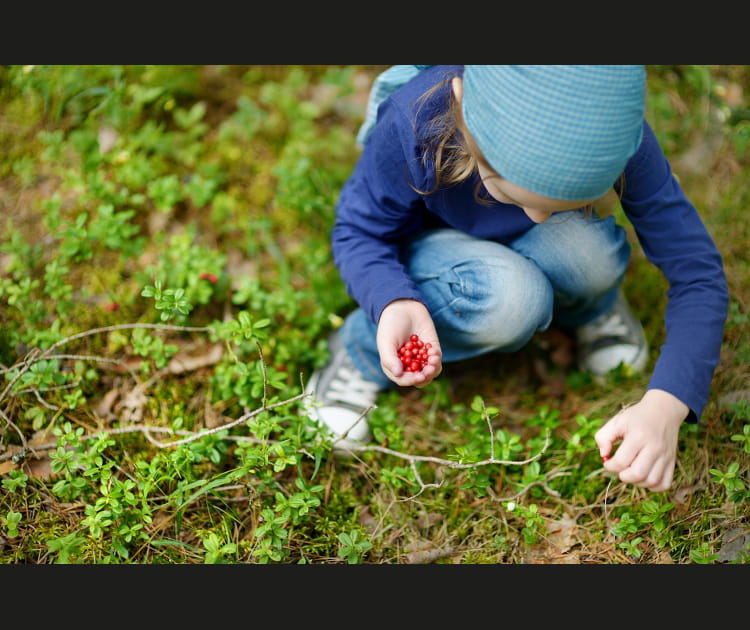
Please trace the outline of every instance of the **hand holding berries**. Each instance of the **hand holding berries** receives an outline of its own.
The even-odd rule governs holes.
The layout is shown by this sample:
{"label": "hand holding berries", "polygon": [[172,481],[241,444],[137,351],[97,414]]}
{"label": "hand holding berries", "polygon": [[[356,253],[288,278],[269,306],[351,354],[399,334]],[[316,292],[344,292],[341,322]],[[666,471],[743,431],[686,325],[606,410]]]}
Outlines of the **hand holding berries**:
{"label": "hand holding berries", "polygon": [[386,376],[399,386],[407,386],[424,387],[434,380],[442,372],[442,354],[437,333],[427,308],[419,301],[408,299],[398,299],[387,305],[382,311],[377,327],[377,344],[381,362],[381,368]]}
{"label": "hand holding berries", "polygon": [[417,334],[411,334],[410,339],[401,346],[398,351],[398,355],[402,363],[404,370],[408,372],[419,372],[427,365],[429,349],[432,347],[430,343],[424,343]]}

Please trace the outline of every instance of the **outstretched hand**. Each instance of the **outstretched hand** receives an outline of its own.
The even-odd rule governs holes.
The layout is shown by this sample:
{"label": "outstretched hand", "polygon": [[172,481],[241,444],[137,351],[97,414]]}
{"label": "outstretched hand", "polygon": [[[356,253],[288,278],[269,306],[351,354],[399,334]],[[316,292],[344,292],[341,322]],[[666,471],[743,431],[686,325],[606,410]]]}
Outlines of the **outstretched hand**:
{"label": "outstretched hand", "polygon": [[[382,369],[388,378],[398,385],[423,387],[436,378],[442,371],[442,352],[434,324],[427,308],[420,302],[409,299],[399,299],[388,304],[382,312],[377,326],[377,343]],[[431,344],[428,354],[427,363],[420,372],[406,372],[398,355],[398,350],[413,334],[417,334],[422,341]]]}
{"label": "outstretched hand", "polygon": [[[640,401],[622,410],[609,420],[594,436],[604,463],[605,470],[618,474],[621,481],[656,491],[665,491],[671,487],[676,462],[679,427],[688,414],[688,407],[672,395],[662,390],[648,390]],[[612,448],[617,441],[621,441],[615,454],[611,455]]]}

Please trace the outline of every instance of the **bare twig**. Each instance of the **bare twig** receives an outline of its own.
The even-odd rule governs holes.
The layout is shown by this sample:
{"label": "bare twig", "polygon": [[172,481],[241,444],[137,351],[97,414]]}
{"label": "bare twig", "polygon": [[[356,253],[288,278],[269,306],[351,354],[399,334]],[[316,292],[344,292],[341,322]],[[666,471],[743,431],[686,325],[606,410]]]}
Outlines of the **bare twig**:
{"label": "bare twig", "polygon": [[[16,431],[19,436],[24,450],[28,449],[27,448],[27,443],[25,437],[22,432],[17,425],[10,420],[4,412],[0,408],[0,415],[6,423]],[[0,454],[0,462],[5,458]],[[11,454],[6,458],[9,458],[13,455]]]}
{"label": "bare twig", "polygon": [[144,426],[144,433],[149,440],[155,445],[161,448],[165,448],[175,446],[197,440],[208,435],[219,432],[246,422],[248,419],[268,410],[289,404],[306,396],[304,392],[291,398],[268,405],[265,404],[258,408],[250,412],[244,414],[237,419],[226,424],[199,432],[182,439],[167,443],[158,443],[148,435],[149,428]]}
{"label": "bare twig", "polygon": [[[206,332],[211,331],[212,327],[193,327],[163,324],[137,323],[128,323],[96,328],[72,335],[56,342],[44,351],[34,348],[19,362],[9,369],[13,369],[19,365],[23,365],[0,394],[0,403],[4,400],[8,393],[25,372],[29,370],[34,363],[40,360],[52,358],[54,350],[74,340],[100,333],[126,329],[143,328],[166,330],[176,330],[190,332]],[[99,359],[107,361],[109,359]]]}
{"label": "bare twig", "polygon": [[352,451],[359,452],[376,451],[412,462],[428,462],[437,464],[454,469],[467,469],[490,465],[520,466],[525,465],[539,459],[549,446],[551,442],[549,428],[546,432],[545,443],[540,451],[535,455],[529,458],[522,460],[503,460],[492,457],[481,461],[469,463],[461,463],[454,460],[445,459],[432,456],[410,455],[406,454],[384,447],[376,445],[360,445],[356,444],[348,445],[347,448]]}

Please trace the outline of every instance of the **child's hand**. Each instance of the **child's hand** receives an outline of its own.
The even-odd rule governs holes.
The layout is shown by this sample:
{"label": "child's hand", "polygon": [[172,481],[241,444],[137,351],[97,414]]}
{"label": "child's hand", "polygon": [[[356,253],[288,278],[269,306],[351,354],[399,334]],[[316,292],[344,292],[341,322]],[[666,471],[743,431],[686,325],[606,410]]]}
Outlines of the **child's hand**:
{"label": "child's hand", "polygon": [[[622,410],[612,418],[596,433],[595,438],[607,471],[619,474],[619,480],[655,491],[665,491],[672,485],[680,426],[688,414],[688,407],[672,395],[662,390],[648,390],[639,402]],[[622,440],[614,455],[609,455],[616,440]]]}
{"label": "child's hand", "polygon": [[[392,302],[382,311],[377,328],[377,345],[380,356],[382,370],[390,380],[401,386],[411,386],[422,387],[428,384],[442,372],[442,354],[436,331],[428,310],[422,303],[408,299],[401,299]],[[427,365],[419,372],[406,372],[398,355],[398,350],[413,334],[417,334],[422,341],[431,344],[429,351]]]}

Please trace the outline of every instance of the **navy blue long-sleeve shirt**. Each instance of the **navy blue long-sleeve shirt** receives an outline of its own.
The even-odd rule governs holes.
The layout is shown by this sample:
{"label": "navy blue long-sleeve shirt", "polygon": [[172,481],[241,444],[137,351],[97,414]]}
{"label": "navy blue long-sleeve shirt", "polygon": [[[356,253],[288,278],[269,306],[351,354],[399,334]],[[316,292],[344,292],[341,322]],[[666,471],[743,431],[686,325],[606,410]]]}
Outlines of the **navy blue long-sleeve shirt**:
{"label": "navy blue long-sleeve shirt", "polygon": [[[475,201],[476,177],[423,195],[413,190],[429,191],[435,187],[434,163],[423,161],[419,138],[426,136],[426,123],[447,106],[451,82],[439,88],[427,99],[416,103],[424,92],[452,75],[462,73],[462,66],[430,66],[386,99],[379,107],[377,123],[370,133],[352,173],[342,189],[337,204],[337,214],[331,237],[334,260],[349,293],[376,324],[385,305],[399,298],[409,298],[425,302],[398,256],[404,238],[431,227],[449,226],[480,238],[506,243],[535,225],[520,207],[499,202],[488,206]],[[669,391],[690,408],[689,421],[699,418],[707,402],[713,374],[719,358],[728,304],[728,292],[722,258],[696,209],[683,192],[649,124],[644,120],[643,142],[625,168],[620,202],[648,259],[661,270],[669,285],[665,317],[666,335],[648,387]]]}

